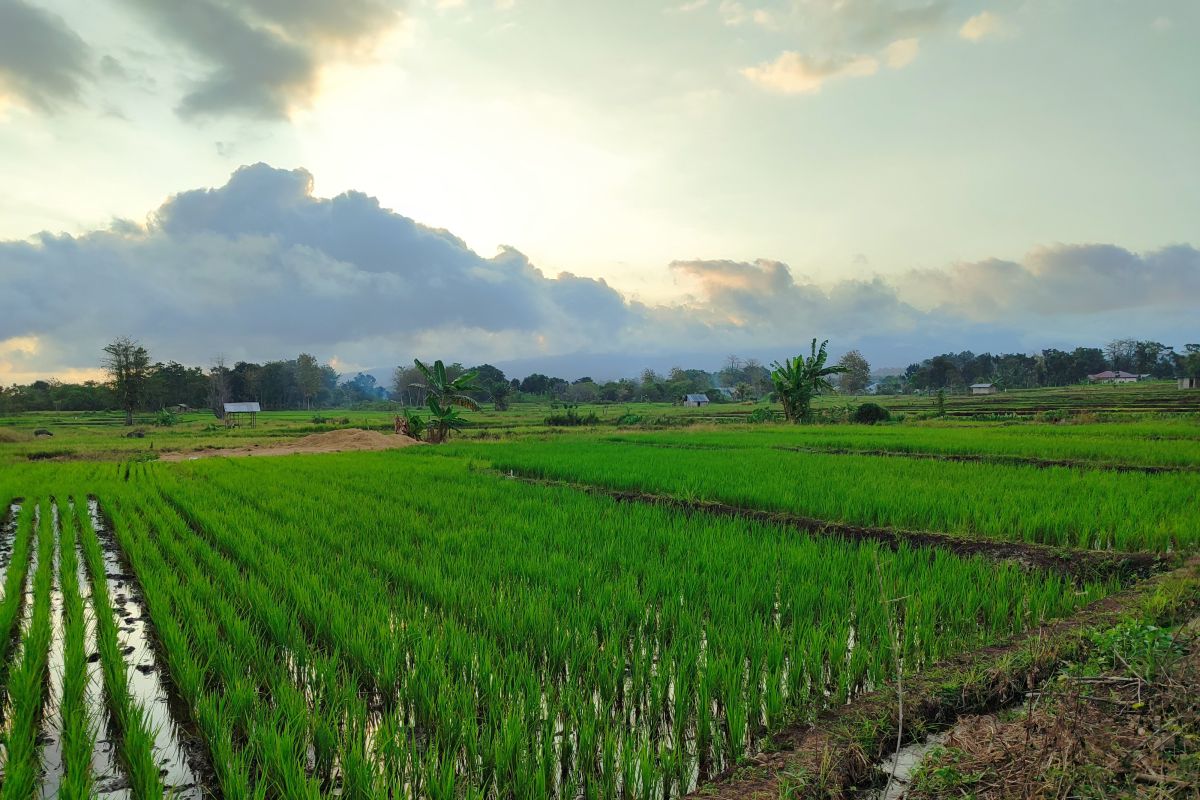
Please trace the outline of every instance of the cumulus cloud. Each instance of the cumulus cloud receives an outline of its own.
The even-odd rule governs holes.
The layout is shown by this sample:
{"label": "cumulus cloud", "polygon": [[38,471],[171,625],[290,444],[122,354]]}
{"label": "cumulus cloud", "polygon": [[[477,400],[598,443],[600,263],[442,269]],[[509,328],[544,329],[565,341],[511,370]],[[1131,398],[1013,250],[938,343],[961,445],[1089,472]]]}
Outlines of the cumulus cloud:
{"label": "cumulus cloud", "polygon": [[212,69],[183,98],[177,110],[186,117],[234,113],[266,118],[280,118],[310,102],[316,90],[319,69],[323,62],[356,50],[399,22],[399,12],[393,0],[238,0],[124,0]]}
{"label": "cumulus cloud", "polygon": [[870,276],[824,284],[797,275],[783,262],[693,259],[673,262],[669,267],[681,288],[676,300],[656,306],[631,301],[603,280],[540,269],[510,246],[491,258],[481,257],[451,232],[416,223],[356,191],[329,198],[314,197],[310,173],[258,165],[241,168],[220,188],[185,191],[169,199],[143,222],[126,220],[81,236],[43,234],[28,241],[0,241],[0,381],[24,380],[32,375],[87,376],[105,342],[118,335],[136,335],[160,358],[203,364],[217,352],[232,358],[269,359],[309,351],[356,368],[382,366],[418,355],[477,361],[587,354],[618,354],[629,375],[653,355],[690,354],[699,366],[732,351],[778,358],[813,336],[831,336],[839,347],[859,346],[878,363],[895,364],[947,349],[1074,345],[1134,332],[1178,343],[1194,331],[1194,298],[1200,295],[1200,251],[1183,243],[1140,254],[1109,244],[1057,245],[1035,249],[1019,261],[991,259],[914,272],[892,279]]}
{"label": "cumulus cloud", "polygon": [[8,95],[29,106],[42,111],[53,111],[64,105],[78,100],[83,82],[89,77],[88,69],[89,53],[87,45],[60,17],[20,0],[0,0],[0,102]]}
{"label": "cumulus cloud", "polygon": [[967,19],[959,30],[959,35],[964,39],[975,42],[996,34],[1002,30],[1002,21],[998,16],[989,11],[984,11]]}
{"label": "cumulus cloud", "polygon": [[822,58],[810,56],[793,51],[785,51],[776,60],[743,69],[742,74],[752,82],[767,89],[787,94],[809,94],[819,92],[825,82],[842,77],[860,77],[873,75],[878,69],[878,62],[874,57],[863,55],[833,56]]}
{"label": "cumulus cloud", "polygon": [[884,52],[888,66],[892,69],[900,69],[913,62],[919,54],[919,41],[915,38],[908,38],[894,41],[887,46]]}

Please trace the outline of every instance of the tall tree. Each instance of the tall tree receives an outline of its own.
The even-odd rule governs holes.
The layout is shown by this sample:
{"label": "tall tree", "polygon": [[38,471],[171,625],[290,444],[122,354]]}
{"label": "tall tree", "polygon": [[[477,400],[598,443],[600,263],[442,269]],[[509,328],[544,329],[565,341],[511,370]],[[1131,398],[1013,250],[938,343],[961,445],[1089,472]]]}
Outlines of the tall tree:
{"label": "tall tree", "polygon": [[823,341],[818,349],[816,338],[813,338],[810,357],[797,356],[782,363],[774,362],[772,376],[776,391],[783,406],[786,419],[793,422],[808,422],[812,419],[811,400],[823,391],[833,389],[827,377],[845,372],[847,368],[840,366],[826,366],[828,340]]}
{"label": "tall tree", "polygon": [[311,409],[313,399],[321,390],[324,384],[324,375],[316,358],[310,354],[302,353],[296,358],[295,375],[295,381],[305,402],[307,408]]}
{"label": "tall tree", "polygon": [[125,425],[133,425],[133,413],[142,400],[150,364],[150,357],[147,349],[130,337],[119,337],[102,349],[106,355],[102,364],[109,376],[111,384],[120,406],[125,412]]}
{"label": "tall tree", "polygon": [[224,356],[218,355],[213,360],[208,373],[208,398],[210,407],[217,419],[225,419],[224,405],[231,400],[230,382],[230,371],[226,365]]}
{"label": "tall tree", "polygon": [[840,384],[842,391],[852,394],[860,394],[870,382],[870,364],[858,349],[853,349],[844,354],[839,360],[838,365],[845,368]]}

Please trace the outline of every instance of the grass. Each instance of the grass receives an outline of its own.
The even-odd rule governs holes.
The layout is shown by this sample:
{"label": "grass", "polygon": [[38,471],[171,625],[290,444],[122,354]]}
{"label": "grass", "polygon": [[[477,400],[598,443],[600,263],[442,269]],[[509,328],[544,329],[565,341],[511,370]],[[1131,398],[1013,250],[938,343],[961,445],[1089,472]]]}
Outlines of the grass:
{"label": "grass", "polygon": [[1194,523],[1195,497],[1200,496],[1200,474],[1126,474],[1071,469],[895,459],[852,455],[830,455],[758,449],[720,450],[651,448],[622,442],[571,441],[542,443],[516,442],[499,447],[473,448],[462,445],[448,452],[475,454],[502,470],[530,476],[703,499],[857,525],[908,528],[1089,549],[1148,550],[1191,549],[1200,543]]}

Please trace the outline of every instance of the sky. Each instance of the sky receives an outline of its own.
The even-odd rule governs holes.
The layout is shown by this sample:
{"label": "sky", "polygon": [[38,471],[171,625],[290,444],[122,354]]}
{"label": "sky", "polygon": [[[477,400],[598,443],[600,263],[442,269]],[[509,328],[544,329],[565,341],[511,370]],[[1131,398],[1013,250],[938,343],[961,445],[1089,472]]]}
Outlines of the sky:
{"label": "sky", "polygon": [[269,359],[308,351],[348,372],[434,358],[629,375],[648,365],[716,368],[728,352],[768,360],[801,352],[812,337],[829,338],[835,355],[856,346],[878,367],[896,367],[938,352],[1075,347],[1131,335],[1176,345],[1200,340],[1200,3],[1183,0],[673,0],[0,0],[0,383],[93,377],[103,344],[120,334],[139,338],[162,360]]}

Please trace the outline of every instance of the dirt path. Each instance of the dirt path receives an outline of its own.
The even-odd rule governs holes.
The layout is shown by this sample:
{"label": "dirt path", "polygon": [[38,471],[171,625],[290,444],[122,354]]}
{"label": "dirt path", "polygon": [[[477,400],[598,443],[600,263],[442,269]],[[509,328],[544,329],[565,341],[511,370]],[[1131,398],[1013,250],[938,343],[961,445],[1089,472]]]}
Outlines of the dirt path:
{"label": "dirt path", "polygon": [[343,429],[308,436],[271,445],[162,453],[159,460],[171,462],[186,461],[215,457],[281,456],[299,454],[315,454],[354,451],[372,451],[394,449],[423,444],[403,436],[359,429]]}

